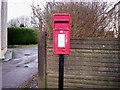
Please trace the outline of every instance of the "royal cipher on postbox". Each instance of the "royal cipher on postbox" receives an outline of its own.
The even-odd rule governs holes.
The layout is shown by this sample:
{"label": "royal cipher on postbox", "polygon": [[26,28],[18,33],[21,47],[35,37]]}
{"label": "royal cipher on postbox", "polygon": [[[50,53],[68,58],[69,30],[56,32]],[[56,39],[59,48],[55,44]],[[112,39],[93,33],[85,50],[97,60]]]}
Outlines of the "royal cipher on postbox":
{"label": "royal cipher on postbox", "polygon": [[57,14],[53,14],[53,20],[52,24],[53,28],[53,54],[69,54],[70,52],[70,14],[61,13],[63,14],[58,13]]}

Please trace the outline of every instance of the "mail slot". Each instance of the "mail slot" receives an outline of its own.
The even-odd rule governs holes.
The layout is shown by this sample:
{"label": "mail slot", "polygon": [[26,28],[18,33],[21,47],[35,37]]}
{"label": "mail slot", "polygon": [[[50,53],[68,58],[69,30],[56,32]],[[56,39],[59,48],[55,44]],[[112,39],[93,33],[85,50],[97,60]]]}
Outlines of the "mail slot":
{"label": "mail slot", "polygon": [[52,23],[53,27],[53,54],[69,54],[70,52],[70,15],[68,14],[53,14],[53,25]]}

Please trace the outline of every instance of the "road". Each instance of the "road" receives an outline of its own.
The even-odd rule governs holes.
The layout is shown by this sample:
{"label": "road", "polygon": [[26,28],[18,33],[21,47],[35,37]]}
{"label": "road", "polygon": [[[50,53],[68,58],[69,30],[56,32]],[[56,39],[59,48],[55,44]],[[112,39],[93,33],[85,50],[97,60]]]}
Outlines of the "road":
{"label": "road", "polygon": [[35,74],[38,73],[38,58],[37,60],[38,52],[37,54],[38,50],[37,47],[34,47],[30,48],[17,48],[9,49],[8,52],[10,51],[14,52],[14,59],[6,62],[7,61],[3,62],[2,67],[2,87],[5,88],[18,88],[22,83],[26,81]]}

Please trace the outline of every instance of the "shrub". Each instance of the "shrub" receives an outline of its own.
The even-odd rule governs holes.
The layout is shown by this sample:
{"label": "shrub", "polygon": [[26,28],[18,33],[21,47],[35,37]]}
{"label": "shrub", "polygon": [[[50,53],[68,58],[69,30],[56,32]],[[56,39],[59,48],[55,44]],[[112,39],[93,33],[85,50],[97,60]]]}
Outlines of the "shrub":
{"label": "shrub", "polygon": [[30,28],[18,27],[8,27],[8,45],[22,45],[35,44],[37,43],[37,34],[34,30]]}

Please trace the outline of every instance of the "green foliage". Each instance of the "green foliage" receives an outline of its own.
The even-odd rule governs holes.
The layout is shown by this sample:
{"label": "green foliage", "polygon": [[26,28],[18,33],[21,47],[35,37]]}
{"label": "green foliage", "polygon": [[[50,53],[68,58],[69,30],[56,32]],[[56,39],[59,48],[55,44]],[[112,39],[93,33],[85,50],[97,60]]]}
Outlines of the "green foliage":
{"label": "green foliage", "polygon": [[37,34],[34,30],[30,28],[18,27],[8,27],[8,45],[22,45],[35,44],[37,43]]}

